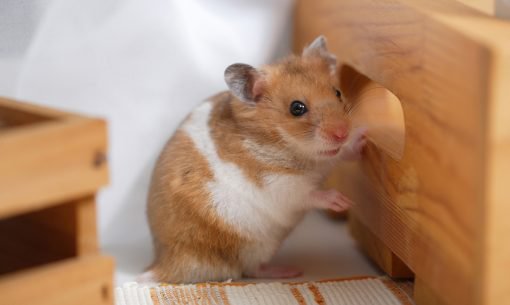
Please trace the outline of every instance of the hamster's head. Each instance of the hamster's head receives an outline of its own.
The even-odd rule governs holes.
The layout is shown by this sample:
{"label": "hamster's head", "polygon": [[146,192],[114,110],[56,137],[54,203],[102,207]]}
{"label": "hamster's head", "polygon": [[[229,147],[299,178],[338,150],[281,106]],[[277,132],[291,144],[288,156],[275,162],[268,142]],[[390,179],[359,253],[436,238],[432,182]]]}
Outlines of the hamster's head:
{"label": "hamster's head", "polygon": [[245,64],[234,64],[228,67],[225,72],[225,80],[232,93],[240,102],[238,107],[239,117],[247,127],[256,130],[276,142],[309,159],[316,160],[327,160],[337,157],[342,146],[348,138],[351,126],[347,111],[348,108],[340,90],[336,73],[336,57],[327,51],[325,38],[320,36],[305,48],[301,56],[290,56],[275,64],[266,66],[258,69]]}

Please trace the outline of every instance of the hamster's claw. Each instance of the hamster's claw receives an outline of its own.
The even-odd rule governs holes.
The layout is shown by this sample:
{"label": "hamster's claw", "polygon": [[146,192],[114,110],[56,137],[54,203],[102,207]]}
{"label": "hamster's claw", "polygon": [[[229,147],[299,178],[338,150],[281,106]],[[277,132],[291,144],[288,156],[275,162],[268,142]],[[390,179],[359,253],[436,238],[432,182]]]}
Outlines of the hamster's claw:
{"label": "hamster's claw", "polygon": [[312,191],[312,197],[313,207],[323,209],[330,209],[336,212],[341,212],[347,210],[352,206],[353,202],[343,194],[335,190],[331,189],[326,191]]}

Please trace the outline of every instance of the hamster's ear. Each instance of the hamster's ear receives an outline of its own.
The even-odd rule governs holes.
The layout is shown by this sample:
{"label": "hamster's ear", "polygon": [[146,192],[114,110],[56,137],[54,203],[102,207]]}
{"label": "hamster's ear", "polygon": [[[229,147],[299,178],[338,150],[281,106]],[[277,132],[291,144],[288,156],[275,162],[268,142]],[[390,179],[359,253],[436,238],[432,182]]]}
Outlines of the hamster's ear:
{"label": "hamster's ear", "polygon": [[337,60],[336,62],[336,56],[328,51],[327,48],[326,41],[325,37],[321,35],[321,36],[317,37],[314,41],[303,50],[302,56],[305,57],[316,56],[320,57],[326,61],[329,66],[331,72],[334,73],[336,69]]}
{"label": "hamster's ear", "polygon": [[226,82],[233,95],[245,102],[256,102],[264,92],[264,78],[262,73],[250,65],[237,63],[227,67],[224,73],[225,82]]}

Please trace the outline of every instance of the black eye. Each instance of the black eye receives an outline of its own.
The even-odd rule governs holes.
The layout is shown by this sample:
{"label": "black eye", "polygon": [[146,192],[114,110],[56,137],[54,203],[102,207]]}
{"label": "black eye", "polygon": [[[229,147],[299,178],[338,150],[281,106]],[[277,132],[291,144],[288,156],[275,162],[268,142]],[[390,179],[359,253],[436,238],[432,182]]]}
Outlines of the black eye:
{"label": "black eye", "polygon": [[290,113],[295,116],[301,116],[307,112],[308,111],[305,104],[303,102],[296,100],[297,101],[293,101],[290,106]]}
{"label": "black eye", "polygon": [[335,89],[335,92],[337,97],[341,97],[341,92],[337,89]]}

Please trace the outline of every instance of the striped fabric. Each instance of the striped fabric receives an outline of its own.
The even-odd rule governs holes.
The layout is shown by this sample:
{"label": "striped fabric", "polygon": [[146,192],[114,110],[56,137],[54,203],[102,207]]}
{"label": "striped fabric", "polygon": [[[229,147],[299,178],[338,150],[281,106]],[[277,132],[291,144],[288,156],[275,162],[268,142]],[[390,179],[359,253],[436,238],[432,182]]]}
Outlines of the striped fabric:
{"label": "striped fabric", "polygon": [[264,304],[271,305],[410,305],[414,304],[407,295],[394,282],[387,278],[360,278],[358,279],[347,279],[315,282],[293,283],[282,283],[278,282],[264,283],[208,283],[192,285],[161,285],[153,287],[142,287],[135,283],[130,283],[115,289],[116,305],[260,305]]}

